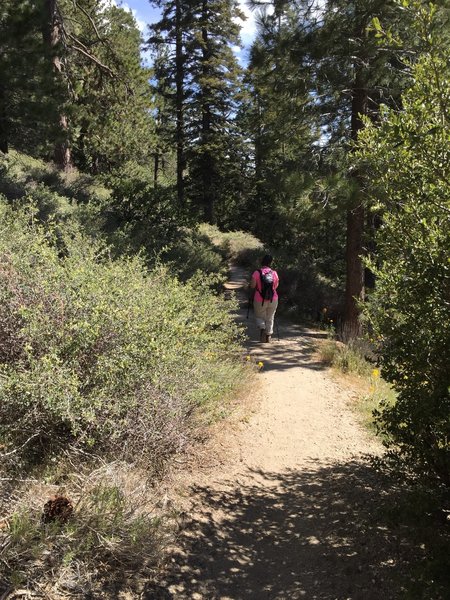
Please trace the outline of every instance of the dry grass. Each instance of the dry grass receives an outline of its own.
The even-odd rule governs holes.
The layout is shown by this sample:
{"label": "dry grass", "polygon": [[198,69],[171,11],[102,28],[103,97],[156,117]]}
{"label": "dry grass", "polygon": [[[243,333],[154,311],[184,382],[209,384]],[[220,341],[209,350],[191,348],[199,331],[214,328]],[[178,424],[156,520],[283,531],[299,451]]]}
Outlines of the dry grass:
{"label": "dry grass", "polygon": [[365,358],[358,345],[348,345],[332,339],[328,339],[318,342],[317,355],[320,361],[333,369],[335,377],[344,383],[345,387],[352,390],[352,405],[364,426],[372,432],[376,433],[373,412],[380,409],[381,401],[395,403],[395,394],[390,385],[382,379],[380,371],[370,362]]}
{"label": "dry grass", "polygon": [[264,250],[264,246],[256,237],[249,233],[241,231],[221,232],[217,227],[206,224],[200,225],[200,232],[208,237],[215,246],[221,249],[228,259],[243,266],[254,264],[255,257],[260,259]]}
{"label": "dry grass", "polygon": [[[0,473],[2,486],[0,494],[0,573],[0,596],[9,589],[13,595],[21,592],[22,596],[60,600],[64,598],[109,597],[126,591],[134,598],[147,580],[152,578],[165,562],[168,548],[173,545],[184,518],[185,501],[178,491],[186,487],[193,473],[205,473],[233,457],[235,443],[231,443],[256,406],[254,369],[249,366],[237,394],[231,394],[221,402],[222,412],[212,420],[198,420],[191,442],[182,452],[174,456],[162,479],[155,479],[154,473],[123,460],[109,462],[72,448],[35,470],[26,479],[11,473],[11,464]],[[55,495],[70,498],[74,508],[74,516],[65,523],[42,523],[44,504]]]}
{"label": "dry grass", "polygon": [[[97,460],[95,465],[81,467],[78,455],[68,452],[61,460],[60,466],[52,468],[52,475],[26,479],[2,478],[4,485],[1,501],[3,516],[0,529],[0,559],[3,574],[12,590],[22,589],[31,592],[45,591],[44,597],[55,599],[64,597],[81,598],[109,589],[132,588],[138,584],[139,579],[157,567],[163,556],[165,547],[173,541],[176,524],[176,514],[167,510],[160,500],[159,490],[143,471],[123,462],[103,463]],[[75,513],[65,522],[42,522],[43,505],[56,494],[71,498]]]}

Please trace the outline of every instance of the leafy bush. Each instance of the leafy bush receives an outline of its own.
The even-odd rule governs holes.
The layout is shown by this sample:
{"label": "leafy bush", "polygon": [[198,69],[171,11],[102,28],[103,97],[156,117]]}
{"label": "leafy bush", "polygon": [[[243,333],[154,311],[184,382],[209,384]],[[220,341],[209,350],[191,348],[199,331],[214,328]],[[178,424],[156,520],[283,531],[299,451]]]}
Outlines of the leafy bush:
{"label": "leafy bush", "polygon": [[7,447],[16,449],[16,455],[39,460],[68,443],[105,452],[122,450],[123,454],[134,459],[142,458],[159,470],[168,456],[186,445],[196,412],[209,409],[241,380],[243,367],[237,359],[239,331],[230,314],[230,303],[212,293],[208,282],[199,277],[182,284],[162,266],[148,273],[139,258],[111,260],[105,251],[72,232],[65,240],[65,252],[62,257],[53,244],[50,232],[35,222],[31,213],[13,211],[2,203],[0,210],[3,235],[0,241],[0,323],[2,334],[0,341],[0,435]]}
{"label": "leafy bush", "polygon": [[429,32],[433,31],[434,7],[417,8],[417,26],[423,33],[427,52],[412,68],[415,83],[403,98],[401,113],[383,107],[379,126],[368,125],[362,137],[359,158],[366,167],[374,183],[370,191],[377,209],[382,215],[382,224],[377,237],[377,259],[368,262],[377,279],[376,290],[367,306],[366,315],[377,337],[381,338],[380,351],[383,374],[397,392],[397,401],[392,405],[386,403],[377,416],[378,426],[385,436],[392,458],[400,459],[417,473],[431,475],[450,486],[450,374],[449,367],[450,345],[450,312],[449,308],[450,268],[448,253],[450,246],[450,174],[449,170],[450,122],[446,106],[450,97],[449,52],[446,42],[439,46],[439,39]]}
{"label": "leafy bush", "polygon": [[101,235],[104,228],[104,206],[110,195],[110,191],[100,184],[91,176],[82,174],[75,170],[68,173],[62,173],[53,166],[16,151],[12,151],[7,155],[0,155],[0,191],[13,206],[20,207],[33,206],[37,219],[44,223],[49,222],[55,227],[55,233],[63,235],[59,228],[66,230],[70,227],[76,227],[81,226],[86,235],[97,238]]}
{"label": "leafy bush", "polygon": [[105,213],[106,221],[105,227],[114,248],[121,253],[133,254],[140,250],[144,250],[151,263],[154,264],[155,258],[164,249],[171,246],[178,240],[180,228],[187,224],[187,218],[176,205],[174,193],[172,188],[154,187],[153,183],[137,178],[114,179],[111,198]]}
{"label": "leafy bush", "polygon": [[327,340],[320,344],[319,349],[319,354],[322,362],[326,364],[334,367],[344,373],[351,373],[362,376],[368,376],[373,368],[366,358],[361,348],[357,343],[346,344],[332,340]]}
{"label": "leafy bush", "polygon": [[179,232],[179,238],[162,254],[162,259],[169,262],[171,266],[182,280],[186,280],[192,277],[199,272],[216,276],[218,285],[222,284],[226,278],[227,270],[227,265],[222,251],[213,244],[210,238],[194,228],[190,229],[186,228],[182,228]]}
{"label": "leafy bush", "polygon": [[218,248],[225,258],[232,260],[244,266],[249,266],[253,263],[246,262],[246,258],[249,254],[257,253],[257,256],[261,258],[264,251],[264,246],[257,238],[248,232],[238,231],[232,231],[222,232],[215,226],[204,223],[200,225],[200,233],[208,237],[217,249]]}
{"label": "leafy bush", "polygon": [[110,191],[103,186],[99,180],[89,175],[81,173],[75,169],[67,173],[60,172],[55,166],[16,151],[12,150],[6,155],[0,155],[0,193],[5,195],[10,200],[19,199],[26,196],[38,185],[69,200],[75,200],[81,203],[93,202],[100,205],[110,197]]}
{"label": "leafy bush", "polygon": [[220,289],[226,278],[230,261],[235,262],[243,266],[249,266],[256,263],[252,260],[248,265],[247,258],[257,252],[257,257],[261,258],[263,252],[262,245],[255,237],[250,234],[239,231],[227,232],[222,232],[215,226],[207,224],[202,224],[197,228],[180,228],[178,239],[160,256],[164,261],[168,261],[183,281],[200,272],[209,274],[209,280],[215,289]]}

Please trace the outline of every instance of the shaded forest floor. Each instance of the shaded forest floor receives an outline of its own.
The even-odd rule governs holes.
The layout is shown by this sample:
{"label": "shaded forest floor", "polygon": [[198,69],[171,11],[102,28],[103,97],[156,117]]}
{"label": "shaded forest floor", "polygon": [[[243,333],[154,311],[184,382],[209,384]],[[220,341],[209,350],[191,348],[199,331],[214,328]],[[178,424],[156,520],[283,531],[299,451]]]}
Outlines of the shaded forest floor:
{"label": "shaded forest floor", "polygon": [[172,549],[168,566],[161,580],[147,588],[144,598],[211,599],[358,599],[371,600],[426,596],[406,595],[405,588],[411,588],[415,568],[426,557],[425,545],[391,512],[403,498],[402,491],[375,469],[369,456],[378,456],[382,447],[362,427],[350,405],[352,391],[340,385],[316,359],[316,338],[323,334],[279,321],[279,336],[270,344],[259,344],[252,320],[246,321],[242,288],[245,284],[245,271],[234,266],[228,288],[236,290],[242,301],[238,318],[248,323],[248,352],[252,359],[264,365],[247,406],[249,416],[219,434],[219,445],[224,449],[222,457],[203,468],[187,474],[184,502],[184,521],[177,545]]}

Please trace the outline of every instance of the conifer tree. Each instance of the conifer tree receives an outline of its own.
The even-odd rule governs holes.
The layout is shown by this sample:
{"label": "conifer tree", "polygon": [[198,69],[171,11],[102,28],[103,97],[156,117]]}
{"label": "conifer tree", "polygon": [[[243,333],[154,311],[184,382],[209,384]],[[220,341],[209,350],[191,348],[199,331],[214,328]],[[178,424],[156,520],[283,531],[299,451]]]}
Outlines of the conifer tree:
{"label": "conifer tree", "polygon": [[[263,237],[269,232],[273,243],[277,243],[276,237],[279,230],[282,239],[290,235],[291,224],[281,225],[281,218],[290,199],[298,198],[301,192],[297,187],[304,172],[307,168],[312,143],[317,137],[311,115],[307,111],[310,89],[309,74],[304,65],[293,56],[293,33],[298,23],[297,12],[286,3],[279,3],[272,14],[260,14],[259,33],[251,49],[250,58],[246,79],[250,100],[247,105],[246,114],[247,129],[253,141],[255,188],[255,195],[249,206],[258,234]],[[277,220],[280,227],[272,227]]]}
{"label": "conifer tree", "polygon": [[114,5],[96,0],[22,0],[18,3],[4,0],[0,14],[0,73],[1,77],[0,100],[0,144],[3,151],[11,145],[28,153],[54,160],[62,170],[69,168],[74,160],[76,165],[94,172],[108,171],[131,160],[147,165],[155,142],[149,70],[141,66],[140,47],[140,34],[130,13]]}
{"label": "conifer tree", "polygon": [[239,44],[239,27],[235,20],[240,14],[237,3],[233,0],[200,0],[195,7],[194,32],[192,48],[193,59],[192,64],[192,95],[189,108],[190,168],[190,189],[192,201],[202,207],[204,221],[212,223],[216,222],[216,208],[223,200],[221,192],[227,173],[227,165],[231,165],[235,157],[233,142],[233,132],[235,116],[238,109],[238,100],[241,72],[232,47]]}
{"label": "conifer tree", "polygon": [[51,68],[49,72],[51,78],[50,80],[54,95],[57,100],[52,118],[55,125],[59,127],[54,149],[54,159],[57,166],[61,169],[66,171],[72,168],[72,163],[71,150],[69,136],[69,127],[67,115],[64,109],[64,84],[66,83],[63,68],[64,59],[63,36],[63,30],[64,26],[62,14],[59,6],[56,0],[43,0],[42,5],[42,33],[44,44],[44,52],[48,63]]}
{"label": "conifer tree", "polygon": [[156,74],[159,82],[164,81],[164,93],[172,114],[177,152],[177,194],[180,205],[185,203],[186,184],[189,204],[201,212],[205,220],[213,223],[216,219],[216,208],[226,202],[223,193],[227,170],[237,155],[236,149],[235,120],[237,114],[240,70],[231,46],[239,44],[239,27],[235,20],[240,14],[236,0],[175,0],[171,2],[157,2],[162,9],[162,21],[152,26],[153,34],[148,42],[155,49],[165,48],[166,64],[159,62]]}
{"label": "conifer tree", "polygon": [[[155,83],[153,87],[153,98],[155,109],[155,126],[156,142],[153,157],[153,178],[154,188],[158,187],[162,173],[165,177],[166,181],[170,181],[171,170],[166,167],[170,164],[172,155],[178,156],[176,150],[178,150],[179,158],[178,164],[182,165],[183,151],[182,153],[183,140],[180,136],[180,142],[175,149],[176,134],[175,123],[172,117],[173,115],[173,104],[171,96],[171,89],[165,78],[164,71],[169,59],[167,49],[165,46],[159,48],[154,58],[153,69]],[[180,206],[183,204],[184,182],[182,170],[175,167],[175,177],[179,174],[178,187],[180,194],[178,197],[178,202]]]}
{"label": "conifer tree", "polygon": [[43,36],[44,18],[43,6],[41,2],[4,0],[0,7],[0,133],[2,150],[7,151],[11,146],[32,154],[38,154],[45,157],[52,157],[55,139],[59,128],[53,118],[58,95],[54,85],[55,81],[51,61],[43,59],[45,53]]}
{"label": "conifer tree", "polygon": [[[251,77],[258,81],[260,130],[255,148],[256,180],[261,192],[267,191],[267,174],[261,170],[268,167],[268,152],[262,145],[264,138],[270,141],[270,154],[274,157],[274,148],[293,147],[293,140],[297,138],[297,173],[304,173],[303,180],[297,177],[297,185],[308,187],[308,173],[315,182],[316,189],[328,187],[327,178],[334,182],[324,206],[330,206],[330,197],[335,207],[333,213],[341,215],[341,225],[336,221],[336,241],[345,232],[346,244],[345,261],[346,265],[345,302],[343,336],[352,337],[359,334],[359,303],[364,297],[364,271],[362,257],[365,251],[366,217],[360,177],[356,171],[346,175],[345,158],[363,126],[363,115],[374,116],[381,101],[394,104],[402,85],[402,76],[398,69],[398,59],[390,48],[380,48],[374,33],[369,31],[374,18],[384,18],[391,22],[399,19],[400,8],[395,1],[367,0],[329,0],[325,4],[299,0],[295,2],[274,2],[272,15],[267,14],[261,20],[258,39],[252,50]],[[262,92],[267,82],[274,89],[277,70],[283,74],[281,85],[291,101],[303,93],[305,102],[298,104],[298,111],[303,117],[303,130],[295,136],[286,135],[281,126],[283,122],[292,122],[292,117],[283,105],[277,91],[271,100],[269,91]],[[279,115],[279,125],[273,127],[274,136],[271,141],[267,134],[267,119],[271,117],[271,112]],[[296,193],[292,186],[283,199],[280,193],[281,211],[285,209]],[[287,181],[288,173],[281,170],[281,181]],[[334,251],[341,253],[336,245]],[[305,148],[302,154],[302,141]]]}
{"label": "conifer tree", "polygon": [[141,37],[131,13],[114,5],[104,6],[96,0],[84,0],[83,4],[75,4],[75,12],[71,16],[72,30],[69,48],[89,49],[88,55],[77,50],[70,63],[70,74],[72,94],[72,119],[76,134],[74,145],[78,163],[93,172],[109,171],[131,160],[144,165],[150,170],[150,159],[155,141],[155,123],[151,112],[153,105],[151,97],[150,70],[142,66],[140,57]]}
{"label": "conifer tree", "polygon": [[[322,112],[333,116],[327,124],[331,147],[338,145],[347,153],[352,150],[350,142],[356,142],[364,125],[364,117],[376,118],[380,102],[395,106],[406,80],[399,60],[392,48],[381,47],[373,30],[373,21],[381,20],[391,24],[400,23],[404,17],[400,5],[392,0],[354,0],[350,2],[339,0],[329,0],[323,16],[323,21],[318,38],[316,80],[322,103]],[[349,175],[346,208],[346,275],[343,337],[349,339],[360,335],[360,305],[365,295],[365,276],[363,260],[369,242],[362,175],[354,169]],[[400,26],[407,29],[405,20]]]}
{"label": "conifer tree", "polygon": [[[167,110],[166,128],[162,135],[169,138],[173,137],[173,141],[176,148],[176,183],[178,204],[183,207],[185,203],[185,169],[186,165],[185,150],[185,114],[186,84],[188,76],[187,64],[188,60],[186,47],[191,13],[187,0],[153,0],[153,5],[162,10],[162,17],[159,22],[150,26],[152,32],[148,42],[155,55],[155,65],[156,91],[161,96]],[[173,114],[170,120],[169,114]]]}

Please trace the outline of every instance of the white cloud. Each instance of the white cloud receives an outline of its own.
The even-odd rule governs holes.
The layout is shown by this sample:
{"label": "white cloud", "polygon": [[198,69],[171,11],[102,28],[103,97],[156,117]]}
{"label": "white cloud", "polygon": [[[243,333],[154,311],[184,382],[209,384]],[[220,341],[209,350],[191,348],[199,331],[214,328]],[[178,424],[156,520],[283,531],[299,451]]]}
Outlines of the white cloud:
{"label": "white cloud", "polygon": [[147,27],[147,23],[143,20],[139,18],[137,10],[130,7],[127,3],[120,0],[104,0],[104,5],[114,5],[127,11],[131,13],[134,18],[136,22],[137,26],[142,33],[144,33]]}
{"label": "white cloud", "polygon": [[241,27],[241,38],[244,46],[249,47],[255,39],[257,32],[257,18],[259,13],[264,12],[267,14],[272,14],[273,10],[273,5],[271,0],[261,0],[259,7],[253,10],[249,8],[247,0],[239,0],[239,6],[246,18],[245,20],[237,19],[235,20]]}
{"label": "white cloud", "polygon": [[246,0],[240,0],[240,9],[247,19],[243,20],[237,17],[236,21],[241,27],[241,37],[244,45],[249,45],[253,40],[256,34],[255,11],[250,10],[245,1]]}
{"label": "white cloud", "polygon": [[127,3],[122,3],[121,6],[125,11],[131,12],[141,33],[145,31],[147,27],[147,23],[143,20],[138,17],[138,14],[136,9],[131,9]]}

